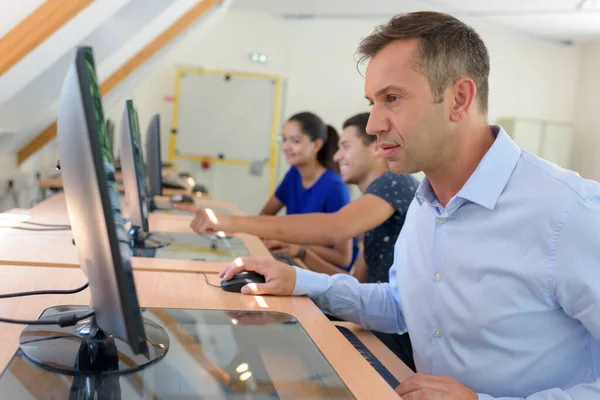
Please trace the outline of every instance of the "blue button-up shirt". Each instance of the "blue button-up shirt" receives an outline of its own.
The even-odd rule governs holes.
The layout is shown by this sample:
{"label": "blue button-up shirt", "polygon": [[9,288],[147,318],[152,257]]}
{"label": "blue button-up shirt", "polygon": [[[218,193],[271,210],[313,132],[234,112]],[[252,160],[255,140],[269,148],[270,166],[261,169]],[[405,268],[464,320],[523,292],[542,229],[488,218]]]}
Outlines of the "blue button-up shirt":
{"label": "blue button-up shirt", "polygon": [[600,185],[519,149],[502,128],[494,126],[495,141],[463,188],[443,207],[438,201],[427,179],[422,181],[395,246],[394,263],[390,270],[389,284],[360,284],[348,274],[331,276],[298,269],[294,294],[307,294],[331,314],[359,323],[367,329],[388,332],[410,332],[418,372],[452,377],[479,393],[479,399],[582,400],[600,399]]}

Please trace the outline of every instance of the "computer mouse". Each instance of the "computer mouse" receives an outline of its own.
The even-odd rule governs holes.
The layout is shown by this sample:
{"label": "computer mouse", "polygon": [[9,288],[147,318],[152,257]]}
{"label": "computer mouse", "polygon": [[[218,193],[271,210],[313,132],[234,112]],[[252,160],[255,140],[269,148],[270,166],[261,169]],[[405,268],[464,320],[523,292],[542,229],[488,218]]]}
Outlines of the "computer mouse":
{"label": "computer mouse", "polygon": [[244,271],[234,275],[231,279],[226,281],[224,280],[221,281],[221,288],[226,291],[231,292],[241,292],[242,287],[248,284],[253,283],[265,283],[265,279],[263,275],[257,273],[252,271]]}
{"label": "computer mouse", "polygon": [[191,196],[182,194],[179,194],[171,196],[171,202],[176,203],[194,203],[194,198]]}

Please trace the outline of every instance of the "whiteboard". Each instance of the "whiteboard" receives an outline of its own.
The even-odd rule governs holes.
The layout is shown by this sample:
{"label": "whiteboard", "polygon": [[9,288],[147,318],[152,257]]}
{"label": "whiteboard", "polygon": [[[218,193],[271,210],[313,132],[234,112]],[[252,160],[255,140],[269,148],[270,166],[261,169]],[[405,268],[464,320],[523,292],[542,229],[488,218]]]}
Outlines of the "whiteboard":
{"label": "whiteboard", "polygon": [[176,142],[176,153],[180,155],[203,156],[252,161],[269,159],[270,154],[272,121],[274,107],[276,83],[274,79],[262,77],[251,77],[220,74],[184,73],[181,78],[178,105],[178,122]]}

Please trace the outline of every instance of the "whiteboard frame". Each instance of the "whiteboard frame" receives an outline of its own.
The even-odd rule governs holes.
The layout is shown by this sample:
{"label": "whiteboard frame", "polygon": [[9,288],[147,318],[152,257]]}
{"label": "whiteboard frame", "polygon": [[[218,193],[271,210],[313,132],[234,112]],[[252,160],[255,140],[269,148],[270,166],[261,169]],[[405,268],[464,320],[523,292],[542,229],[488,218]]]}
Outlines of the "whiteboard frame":
{"label": "whiteboard frame", "polygon": [[194,160],[195,161],[215,163],[223,163],[231,165],[244,166],[250,166],[251,160],[246,160],[232,159],[193,155],[178,154],[176,151],[177,137],[179,121],[180,98],[182,77],[189,74],[227,76],[260,79],[268,79],[275,82],[274,88],[273,109],[272,115],[269,160],[265,166],[270,169],[269,186],[269,197],[273,194],[275,189],[277,160],[278,156],[278,146],[277,139],[279,127],[281,104],[282,81],[281,76],[277,75],[224,70],[213,70],[201,68],[177,67],[176,73],[175,90],[173,105],[172,126],[169,143],[168,161],[172,163],[176,159]]}

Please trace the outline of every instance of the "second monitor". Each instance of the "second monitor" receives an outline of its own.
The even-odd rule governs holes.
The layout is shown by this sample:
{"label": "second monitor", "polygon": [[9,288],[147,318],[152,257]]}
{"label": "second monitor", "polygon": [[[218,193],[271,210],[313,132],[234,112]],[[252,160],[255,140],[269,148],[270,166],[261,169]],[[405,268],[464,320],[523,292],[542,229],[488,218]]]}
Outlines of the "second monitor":
{"label": "second monitor", "polygon": [[[203,236],[192,233],[164,233],[151,232],[149,228],[149,211],[152,200],[151,192],[148,188],[148,181],[144,165],[138,119],[132,100],[127,100],[123,114],[121,138],[121,162],[126,203],[131,226],[129,230],[131,246],[133,250],[133,255],[139,257],[152,257],[170,259],[175,259],[213,261],[230,261],[233,258],[250,254],[240,238],[219,238],[211,236]],[[147,156],[156,156],[155,151]]]}

